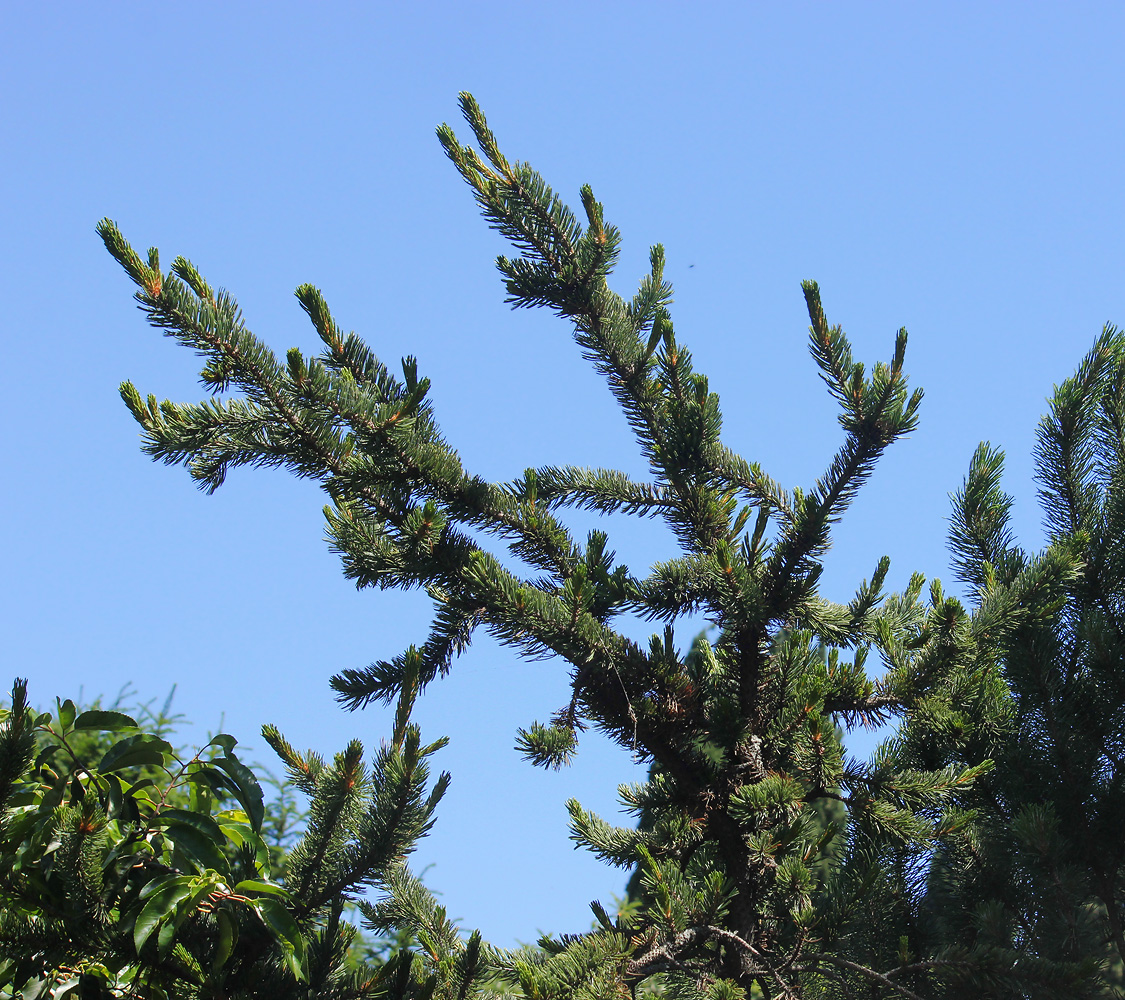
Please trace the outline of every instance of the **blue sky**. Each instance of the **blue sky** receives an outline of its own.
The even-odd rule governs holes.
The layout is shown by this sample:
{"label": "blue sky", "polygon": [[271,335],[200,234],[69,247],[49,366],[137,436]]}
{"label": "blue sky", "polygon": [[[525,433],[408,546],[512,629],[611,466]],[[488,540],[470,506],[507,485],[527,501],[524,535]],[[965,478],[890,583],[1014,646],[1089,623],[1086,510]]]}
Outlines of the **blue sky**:
{"label": "blue sky", "polygon": [[[291,291],[305,280],[320,286],[342,326],[359,330],[386,360],[416,353],[444,430],[472,471],[500,480],[547,462],[643,469],[624,422],[556,319],[507,309],[492,259],[506,248],[484,223],[432,134],[437,122],[456,123],[458,91],[475,93],[509,156],[531,161],[568,200],[588,181],[626,240],[615,286],[628,294],[644,272],[649,244],[665,243],[677,332],[723,399],[725,440],[788,486],[812,483],[840,442],[833,408],[807,355],[801,279],[819,280],[830,321],[842,323],[862,360],[888,358],[897,327],[910,329],[907,369],[926,394],[919,431],[891,451],[837,533],[822,586],[844,600],[886,552],[895,589],[915,570],[948,578],[947,507],[979,439],[1004,446],[1022,541],[1041,543],[1030,450],[1046,393],[1071,372],[1105,321],[1125,322],[1120,57],[1125,11],[1119,4],[530,4],[281,4],[7,4],[0,13],[0,83],[7,235],[0,248],[6,388],[3,393],[5,629],[9,673],[30,676],[33,699],[114,693],[126,682],[157,699],[177,684],[176,704],[202,731],[222,725],[266,758],[257,728],[272,720],[297,744],[331,752],[356,735],[374,745],[389,728],[385,713],[342,714],[326,686],[331,673],[393,654],[425,634],[427,603],[416,595],[356,593],[323,542],[318,491],[275,472],[237,471],[214,497],[196,492],[183,471],[152,465],[137,449],[137,430],[115,393],[124,377],[164,398],[200,399],[195,358],[143,325],[124,278],[92,232],[98,218],[112,216],[135,244],[189,257],[212,283],[236,294],[252,329],[278,350],[317,345]],[[614,818],[616,783],[639,777],[628,756],[589,737],[576,766],[555,776],[532,770],[511,751],[515,730],[566,701],[565,671],[480,641],[417,709],[426,734],[453,737],[441,760],[455,780],[419,858],[452,912],[499,944],[589,926],[588,900],[621,891],[624,878],[568,843],[563,802],[570,795]],[[671,551],[666,532],[610,522],[611,542],[636,573]]]}

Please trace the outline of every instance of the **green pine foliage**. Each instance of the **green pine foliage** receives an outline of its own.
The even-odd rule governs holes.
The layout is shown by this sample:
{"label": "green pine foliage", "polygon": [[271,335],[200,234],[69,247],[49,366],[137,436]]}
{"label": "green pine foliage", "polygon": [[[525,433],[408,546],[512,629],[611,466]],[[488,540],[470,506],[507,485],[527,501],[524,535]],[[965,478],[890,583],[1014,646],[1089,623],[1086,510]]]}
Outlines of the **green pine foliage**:
{"label": "green pine foliage", "polygon": [[[987,755],[996,765],[970,792],[961,832],[943,843],[928,874],[924,918],[929,935],[960,947],[1019,953],[1025,968],[1039,968],[1056,986],[1033,995],[1118,997],[1125,986],[1125,837],[1125,417],[1125,335],[1107,326],[1074,376],[1057,387],[1039,427],[1035,458],[1049,548],[1034,558],[1017,545],[1010,526],[1011,498],[1001,488],[1004,453],[984,442],[975,452],[963,487],[955,496],[950,540],[960,578],[972,589],[978,618],[987,617],[987,608],[1050,563],[1070,567],[1061,585],[1041,594],[1042,614],[1017,616],[993,631],[992,654],[980,660],[978,682],[962,691],[955,714],[945,726],[911,726],[904,732],[903,753],[924,767],[953,766]],[[1072,974],[1083,970],[1093,974],[1080,991]]]}
{"label": "green pine foliage", "polygon": [[[663,248],[656,246],[635,294],[625,298],[608,284],[622,241],[588,186],[581,190],[581,220],[528,164],[507,160],[471,95],[460,104],[477,145],[466,145],[444,124],[437,137],[487,219],[516,249],[496,261],[512,306],[548,308],[568,324],[582,353],[606,380],[650,469],[644,482],[613,470],[544,466],[496,484],[471,473],[444,436],[413,357],[395,374],[354,334],[343,334],[318,289],[303,284],[295,293],[325,347],[313,358],[291,349],[283,361],[249,330],[233,297],[216,292],[182,256],[164,271],[155,248],[142,258],[108,219],[98,227],[107,248],[137,287],[136,299],[150,323],[206,359],[200,378],[212,397],[199,405],[159,402],[126,382],[120,389],[153,459],[184,465],[203,489],[216,490],[232,466],[280,466],[324,486],[329,539],[358,587],[424,588],[435,609],[429,634],[405,651],[332,679],[339,699],[350,708],[412,697],[450,669],[480,627],[528,659],[547,659],[570,673],[570,700],[518,732],[517,748],[535,766],[564,767],[591,726],[652,765],[648,781],[620,791],[640,825],[618,829],[571,802],[571,837],[610,864],[636,872],[634,901],[613,918],[597,905],[592,932],[542,939],[539,949],[505,954],[461,934],[418,882],[398,867],[378,874],[385,896],[363,908],[371,927],[414,934],[420,949],[392,960],[382,981],[389,995],[467,996],[490,992],[528,998],[623,997],[644,989],[682,998],[920,997],[987,987],[995,995],[1046,995],[1087,971],[1037,955],[1031,942],[933,933],[924,919],[928,866],[956,862],[976,822],[969,797],[994,766],[997,733],[1009,731],[997,646],[1028,630],[1049,634],[1079,574],[1074,525],[1035,561],[1007,554],[1003,514],[977,486],[978,519],[965,524],[961,567],[985,583],[974,611],[916,575],[902,594],[885,595],[886,557],[846,603],[829,600],[817,588],[831,533],[887,448],[915,428],[921,397],[904,375],[906,330],[897,332],[888,362],[856,362],[844,330],[828,321],[816,283],[804,283],[813,360],[838,407],[843,442],[816,483],[788,490],[723,442],[720,402],[674,330]],[[401,717],[378,781],[367,778],[353,747],[331,767],[270,737],[296,781],[316,790],[308,832],[287,873],[298,923],[321,911],[347,879],[320,864],[330,855],[360,869],[423,832],[432,799],[400,831],[371,824],[352,793],[370,779],[375,796],[422,794],[399,771],[425,754]],[[678,548],[639,573],[617,561],[604,532],[575,538],[565,521],[570,509],[658,518],[672,530]],[[846,758],[838,727],[904,719],[907,733],[866,764]],[[1070,518],[1094,510],[1091,445],[1060,444]],[[713,636],[684,649],[675,624],[685,613],[705,616]],[[614,623],[625,614],[657,623],[649,643],[637,643]],[[872,650],[886,672],[877,680],[865,668]],[[359,824],[346,851],[337,823]],[[977,566],[972,546],[997,549]]]}

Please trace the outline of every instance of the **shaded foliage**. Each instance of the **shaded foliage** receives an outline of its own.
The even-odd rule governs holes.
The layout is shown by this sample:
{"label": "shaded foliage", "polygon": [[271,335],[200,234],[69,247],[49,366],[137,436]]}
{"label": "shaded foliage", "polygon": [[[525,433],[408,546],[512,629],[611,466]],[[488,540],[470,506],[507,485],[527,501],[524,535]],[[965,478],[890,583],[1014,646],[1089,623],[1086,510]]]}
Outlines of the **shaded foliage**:
{"label": "shaded foliage", "polygon": [[422,746],[417,729],[406,721],[369,768],[362,763],[362,748],[355,742],[330,763],[294,751],[274,729],[264,732],[309,799],[309,822],[288,853],[284,873],[275,870],[264,823],[267,812],[260,783],[234,752],[235,738],[221,733],[195,754],[177,753],[168,741],[163,712],[148,731],[123,712],[94,708],[79,712],[71,701],[59,701],[56,714],[34,712],[27,704],[25,682],[17,680],[0,729],[0,995],[31,997],[337,997],[413,996],[413,978],[387,989],[403,957],[371,966],[349,954],[357,932],[343,916],[358,891],[385,888],[429,823],[448,776],[427,790],[427,759],[441,744]]}

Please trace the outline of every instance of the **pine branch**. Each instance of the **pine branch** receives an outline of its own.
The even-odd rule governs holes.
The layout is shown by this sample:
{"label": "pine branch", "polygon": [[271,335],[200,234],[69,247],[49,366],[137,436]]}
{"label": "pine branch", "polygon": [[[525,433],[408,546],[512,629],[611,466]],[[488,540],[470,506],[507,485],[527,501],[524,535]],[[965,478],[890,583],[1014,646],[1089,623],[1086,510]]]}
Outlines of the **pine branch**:
{"label": "pine branch", "polygon": [[1104,383],[1108,367],[1114,356],[1123,350],[1121,334],[1107,325],[1073,377],[1058,386],[1051,400],[1049,413],[1040,422],[1035,451],[1037,474],[1040,485],[1039,495],[1049,526],[1056,537],[1087,528],[1095,500],[1093,483],[1095,438],[1100,388]]}
{"label": "pine branch", "polygon": [[656,516],[670,505],[665,488],[632,481],[627,475],[616,470],[545,467],[535,471],[539,497],[550,506],[564,506],[597,511],[606,514],[614,513],[637,514],[644,516]]}
{"label": "pine branch", "polygon": [[35,755],[36,747],[32,718],[27,701],[27,679],[18,677],[13,684],[10,705],[0,722],[0,810],[6,808],[16,783],[27,771]]}

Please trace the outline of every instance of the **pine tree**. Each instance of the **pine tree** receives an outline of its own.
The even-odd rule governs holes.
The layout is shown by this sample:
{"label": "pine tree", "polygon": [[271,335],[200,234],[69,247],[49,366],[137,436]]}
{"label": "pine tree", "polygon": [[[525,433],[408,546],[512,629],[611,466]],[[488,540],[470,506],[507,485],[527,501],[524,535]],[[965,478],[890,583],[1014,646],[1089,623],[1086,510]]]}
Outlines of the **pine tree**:
{"label": "pine tree", "polygon": [[1036,468],[1049,548],[1035,560],[1017,545],[1009,522],[1013,499],[1000,488],[1005,455],[986,442],[975,452],[964,485],[955,497],[950,541],[958,574],[980,605],[993,600],[1046,558],[1070,562],[1074,571],[1045,614],[1026,618],[997,633],[992,655],[982,666],[980,682],[961,702],[956,727],[906,728],[903,751],[921,766],[943,766],[986,756],[996,765],[970,792],[971,822],[936,854],[929,880],[928,920],[931,935],[956,943],[988,942],[992,948],[1016,950],[1045,970],[1083,969],[1093,973],[1088,996],[1121,996],[1125,955],[1125,611],[1125,335],[1107,326],[1074,376],[1057,387],[1037,433]]}
{"label": "pine tree", "polygon": [[[913,871],[958,824],[956,802],[991,765],[986,759],[927,768],[904,767],[889,750],[869,764],[846,760],[837,728],[917,711],[920,705],[948,722],[952,696],[979,658],[979,646],[1058,584],[1068,565],[1039,562],[971,619],[936,583],[922,601],[923,577],[914,576],[904,594],[884,596],[885,557],[845,604],[821,597],[817,587],[831,532],[887,447],[914,429],[921,398],[903,374],[907,332],[898,331],[889,363],[859,364],[841,327],[828,323],[816,283],[804,283],[813,358],[838,408],[845,439],[821,478],[806,489],[786,489],[722,442],[719,401],[673,329],[663,247],[652,247],[649,270],[630,299],[608,286],[622,241],[588,186],[581,189],[581,221],[528,164],[507,160],[471,95],[461,105],[479,148],[462,144],[448,125],[437,129],[441,144],[488,220],[519,252],[496,260],[513,307],[546,307],[571,325],[579,349],[606,381],[651,469],[646,482],[613,470],[544,466],[499,484],[474,476],[442,434],[415,359],[407,357],[398,377],[354,334],[343,334],[318,289],[304,284],[295,293],[325,346],[315,358],[291,349],[283,363],[247,327],[233,298],[212,288],[182,256],[164,272],[155,248],[143,259],[108,219],[98,229],[108,249],[137,286],[136,300],[151,323],[207,359],[201,378],[214,397],[198,405],[159,403],[126,381],[121,390],[153,459],[186,466],[201,488],[217,490],[231,466],[277,465],[320,482],[328,495],[327,529],[348,576],[360,587],[424,588],[435,605],[432,627],[421,643],[363,669],[344,669],[332,682],[341,702],[356,709],[443,676],[480,627],[525,656],[566,665],[572,685],[569,702],[519,732],[518,749],[534,765],[558,769],[572,758],[583,730],[593,726],[653,766],[649,781],[620,789],[626,807],[649,818],[640,829],[614,827],[570,802],[571,836],[611,865],[639,871],[640,905],[615,918],[596,904],[594,932],[542,940],[540,950],[508,956],[464,942],[419,886],[406,879],[367,913],[377,927],[414,922],[439,985],[468,961],[513,995],[542,998],[622,996],[656,984],[670,997],[919,996],[915,990],[971,976],[981,955],[928,949],[896,925],[891,938],[866,948],[864,903],[887,873],[889,857]],[[661,518],[680,548],[639,576],[618,562],[601,530],[576,539],[563,521],[568,508]],[[701,613],[715,631],[690,657],[677,643],[676,620]],[[649,643],[637,643],[613,626],[623,612],[659,623]],[[878,681],[864,669],[873,648],[889,669]],[[843,803],[846,823],[826,819]],[[993,961],[990,977],[1013,971]]]}

